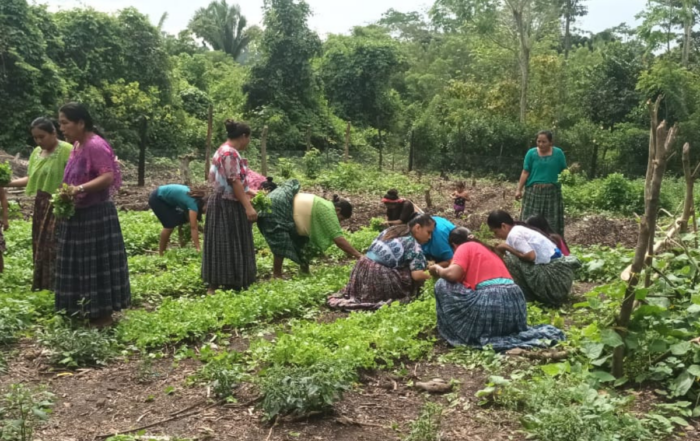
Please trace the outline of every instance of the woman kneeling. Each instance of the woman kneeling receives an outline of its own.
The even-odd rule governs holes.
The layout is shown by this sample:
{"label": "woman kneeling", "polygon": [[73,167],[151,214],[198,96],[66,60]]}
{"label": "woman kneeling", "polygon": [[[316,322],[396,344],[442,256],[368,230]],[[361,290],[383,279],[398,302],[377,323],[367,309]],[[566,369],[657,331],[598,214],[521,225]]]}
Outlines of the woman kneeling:
{"label": "woman kneeling", "polygon": [[551,306],[559,307],[567,300],[572,288],[576,270],[580,267],[580,262],[574,257],[564,257],[562,253],[551,240],[539,231],[526,225],[517,224],[509,214],[503,211],[494,211],[489,215],[487,223],[490,229],[497,238],[507,241],[497,246],[497,250],[505,254],[504,260],[516,283],[520,286],[529,301],[535,300]]}
{"label": "woman kneeling", "polygon": [[407,302],[417,295],[420,287],[431,276],[426,272],[427,262],[420,245],[429,242],[436,223],[429,215],[418,215],[406,225],[394,226],[384,231],[375,239],[366,255],[359,260],[352,271],[349,283],[338,295],[329,297],[328,304],[331,308],[350,310],[376,310],[387,304],[397,301]]}
{"label": "woman kneeling", "polygon": [[449,268],[442,268],[436,265],[430,268],[430,272],[441,279],[436,283],[435,292],[437,308],[438,330],[442,337],[454,346],[466,345],[479,348],[490,346],[496,351],[503,351],[515,348],[526,348],[547,347],[566,338],[562,331],[548,324],[528,329],[527,320],[526,301],[520,288],[513,281],[503,261],[494,251],[474,238],[468,229],[459,226],[450,235],[450,243],[455,250],[454,258]]}

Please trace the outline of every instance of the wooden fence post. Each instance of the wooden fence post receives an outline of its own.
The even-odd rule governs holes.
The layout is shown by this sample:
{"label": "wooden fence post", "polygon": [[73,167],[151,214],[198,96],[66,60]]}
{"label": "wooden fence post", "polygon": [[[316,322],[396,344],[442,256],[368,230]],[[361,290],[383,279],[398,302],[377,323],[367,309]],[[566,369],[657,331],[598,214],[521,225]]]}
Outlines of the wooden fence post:
{"label": "wooden fence post", "polygon": [[349,146],[350,140],[351,122],[349,121],[348,120],[347,124],[345,140],[344,155],[344,162],[349,162]]}
{"label": "wooden fence post", "polygon": [[267,141],[268,127],[266,124],[263,129],[261,140],[261,174],[266,177],[268,173],[267,154]]}

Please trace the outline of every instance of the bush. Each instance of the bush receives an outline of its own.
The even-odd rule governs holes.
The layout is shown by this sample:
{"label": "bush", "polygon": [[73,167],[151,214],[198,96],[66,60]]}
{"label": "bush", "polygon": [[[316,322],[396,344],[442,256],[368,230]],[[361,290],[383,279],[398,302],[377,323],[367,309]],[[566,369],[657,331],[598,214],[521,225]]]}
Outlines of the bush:
{"label": "bush", "polygon": [[277,172],[284,180],[289,179],[293,177],[295,173],[295,166],[292,160],[285,158],[279,158],[277,168]]}
{"label": "bush", "polygon": [[201,352],[201,358],[206,364],[196,377],[207,382],[216,396],[223,399],[229,399],[233,397],[234,389],[244,381],[248,376],[242,363],[243,358],[239,352],[230,352],[214,353],[208,346],[204,346]]}
{"label": "bush", "polygon": [[55,365],[71,368],[87,367],[107,364],[117,353],[117,341],[109,332],[81,327],[78,323],[74,328],[72,322],[58,315],[50,322],[48,327],[41,332],[38,338],[40,343],[47,348],[50,354],[50,362]]}
{"label": "bush", "polygon": [[53,405],[53,395],[43,390],[33,390],[23,384],[11,384],[0,400],[0,438],[4,441],[32,441],[34,430],[40,423],[48,419],[50,410]]}
{"label": "bush", "polygon": [[316,179],[320,176],[322,169],[322,160],[320,151],[314,148],[306,152],[303,158],[303,163],[305,176],[309,179]]}
{"label": "bush", "polygon": [[330,362],[322,361],[308,367],[297,367],[275,366],[266,371],[261,381],[261,385],[263,398],[262,405],[266,418],[270,420],[280,415],[286,415],[290,414],[298,416],[308,415],[312,412],[321,412],[326,411],[337,401],[341,399],[344,392],[350,389],[352,384],[356,379],[356,374],[352,368],[341,362]]}
{"label": "bush", "polygon": [[596,194],[596,206],[609,211],[625,213],[640,212],[644,210],[644,197],[643,188],[639,188],[621,174],[619,173],[614,173],[604,178]]}

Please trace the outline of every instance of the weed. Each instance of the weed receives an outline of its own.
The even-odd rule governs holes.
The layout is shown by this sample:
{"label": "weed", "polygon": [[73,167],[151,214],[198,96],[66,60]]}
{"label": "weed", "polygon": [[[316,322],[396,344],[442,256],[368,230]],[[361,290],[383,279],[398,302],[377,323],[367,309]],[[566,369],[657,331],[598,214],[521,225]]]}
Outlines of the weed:
{"label": "weed", "polygon": [[53,404],[53,395],[43,390],[33,390],[23,384],[11,384],[9,388],[4,394],[0,402],[0,438],[4,441],[32,441],[35,428],[42,422],[47,420]]}
{"label": "weed", "polygon": [[212,390],[217,397],[228,400],[233,398],[235,388],[239,386],[244,380],[248,379],[245,366],[242,364],[243,358],[240,353],[234,351],[228,352],[215,353],[205,346],[202,350],[201,360],[206,363],[196,377],[205,381],[212,387]]}
{"label": "weed", "polygon": [[66,319],[61,316],[56,316],[39,334],[38,338],[40,343],[50,351],[50,363],[57,365],[72,368],[100,365],[104,365],[117,354],[117,342],[114,336],[110,334],[109,330],[104,331],[93,329],[85,328]]}
{"label": "weed", "polygon": [[136,381],[141,384],[149,384],[160,376],[159,372],[154,368],[153,359],[150,355],[144,355],[140,360],[137,366],[136,373]]}
{"label": "weed", "polygon": [[427,402],[421,410],[420,417],[411,423],[411,432],[405,441],[441,441],[440,429],[443,412],[443,407],[437,403]]}

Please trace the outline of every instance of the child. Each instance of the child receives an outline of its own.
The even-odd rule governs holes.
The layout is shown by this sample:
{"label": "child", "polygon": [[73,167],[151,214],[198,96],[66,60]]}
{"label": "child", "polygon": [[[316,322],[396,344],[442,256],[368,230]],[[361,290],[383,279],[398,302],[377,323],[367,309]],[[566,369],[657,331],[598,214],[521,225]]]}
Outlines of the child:
{"label": "child", "polygon": [[3,231],[6,231],[9,227],[8,215],[9,211],[7,199],[5,189],[0,187],[0,207],[2,211],[2,222],[0,226],[0,273],[4,273],[4,261],[3,254],[6,248],[4,238]]}
{"label": "child", "polygon": [[470,201],[470,196],[466,189],[466,185],[464,181],[459,181],[456,185],[456,190],[452,193],[451,197],[454,198],[454,207],[456,217],[461,217],[465,211],[466,201]]}
{"label": "child", "polygon": [[537,229],[546,235],[554,243],[564,256],[570,256],[570,251],[563,237],[553,232],[547,220],[542,215],[536,215],[538,216],[533,216],[527,219],[526,224]]}

